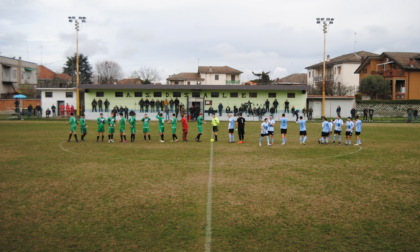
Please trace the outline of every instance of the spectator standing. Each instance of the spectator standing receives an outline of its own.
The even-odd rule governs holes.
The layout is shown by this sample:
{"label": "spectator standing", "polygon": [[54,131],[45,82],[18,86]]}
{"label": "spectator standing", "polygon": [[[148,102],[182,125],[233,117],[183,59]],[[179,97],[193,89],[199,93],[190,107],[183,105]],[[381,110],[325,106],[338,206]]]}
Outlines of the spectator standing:
{"label": "spectator standing", "polygon": [[94,99],[96,98],[94,98],[91,104],[92,106],[92,112],[97,112],[97,104],[98,104],[96,100]]}
{"label": "spectator standing", "polygon": [[367,108],[364,108],[363,111],[363,120],[367,120],[368,119],[367,115],[368,117],[368,112]]}
{"label": "spectator standing", "polygon": [[337,117],[341,117],[341,108],[338,104],[336,111],[337,115]]}
{"label": "spectator standing", "polygon": [[373,115],[374,111],[371,107],[368,111],[369,115],[369,121],[371,121],[372,123],[373,119]]}
{"label": "spectator standing", "polygon": [[105,108],[105,112],[108,112],[108,107],[109,109],[110,102],[106,99],[104,103]]}
{"label": "spectator standing", "polygon": [[279,104],[276,98],[273,103],[273,105],[275,109],[275,113],[277,113],[277,109]]}
{"label": "spectator standing", "polygon": [[55,117],[56,117],[56,107],[57,106],[53,105],[51,107],[52,112],[52,116]]}
{"label": "spectator standing", "polygon": [[221,103],[220,102],[218,106],[219,116],[222,116],[223,108],[223,104]]}
{"label": "spectator standing", "polygon": [[100,98],[97,103],[98,105],[99,112],[103,112],[103,102]]}
{"label": "spectator standing", "polygon": [[19,106],[20,108],[20,103],[18,99],[16,97],[15,103],[14,101],[15,107],[15,112],[18,113],[19,113],[20,109]]}
{"label": "spectator standing", "polygon": [[284,113],[289,113],[289,102],[286,98],[285,104],[285,108]]}
{"label": "spectator standing", "polygon": [[350,112],[351,114],[351,118],[354,119],[356,114],[356,109],[353,107]]}
{"label": "spectator standing", "polygon": [[413,114],[415,122],[416,121],[418,121],[418,110],[416,109],[414,109]]}
{"label": "spectator standing", "polygon": [[313,110],[311,106],[308,111],[308,120],[312,120]]}
{"label": "spectator standing", "polygon": [[408,116],[408,123],[411,123],[412,122],[413,110],[412,108],[408,108],[407,112]]}
{"label": "spectator standing", "polygon": [[33,107],[30,103],[27,109],[27,118],[31,118],[33,111]]}

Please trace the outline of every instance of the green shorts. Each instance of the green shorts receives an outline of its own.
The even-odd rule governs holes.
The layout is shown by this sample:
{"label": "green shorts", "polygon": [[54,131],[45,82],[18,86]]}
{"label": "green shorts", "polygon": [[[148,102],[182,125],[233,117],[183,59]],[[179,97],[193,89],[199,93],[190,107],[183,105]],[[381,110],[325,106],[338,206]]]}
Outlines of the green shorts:
{"label": "green shorts", "polygon": [[131,127],[130,130],[131,134],[136,134],[136,127]]}
{"label": "green shorts", "polygon": [[159,126],[159,133],[164,133],[164,126]]}
{"label": "green shorts", "polygon": [[113,127],[108,127],[108,133],[114,133],[115,132],[115,128]]}
{"label": "green shorts", "polygon": [[150,128],[143,128],[143,132],[144,134],[149,133],[150,133]]}
{"label": "green shorts", "polygon": [[175,134],[177,129],[178,128],[172,128],[172,134]]}
{"label": "green shorts", "polygon": [[97,132],[100,133],[102,132],[102,134],[105,130],[105,128],[103,124],[100,124],[99,126],[98,124],[98,128]]}
{"label": "green shorts", "polygon": [[120,127],[119,131],[121,132],[119,133],[125,133],[125,127]]}
{"label": "green shorts", "polygon": [[72,125],[71,127],[70,125],[70,130],[72,133],[76,133],[76,125]]}
{"label": "green shorts", "polygon": [[87,132],[87,128],[85,127],[81,127],[80,129],[82,134],[88,133]]}
{"label": "green shorts", "polygon": [[198,126],[198,132],[201,133],[203,132],[203,130],[202,126]]}

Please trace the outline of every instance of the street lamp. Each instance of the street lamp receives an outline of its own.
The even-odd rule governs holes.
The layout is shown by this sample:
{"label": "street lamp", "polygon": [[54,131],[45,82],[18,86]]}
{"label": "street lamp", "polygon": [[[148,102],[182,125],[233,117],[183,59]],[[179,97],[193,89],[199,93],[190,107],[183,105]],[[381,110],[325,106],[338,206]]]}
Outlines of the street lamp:
{"label": "street lamp", "polygon": [[77,116],[80,116],[81,107],[80,104],[80,91],[79,86],[80,82],[79,61],[78,42],[78,34],[80,27],[80,23],[86,23],[86,17],[80,17],[76,18],[75,16],[69,16],[68,19],[70,23],[75,23],[76,37],[76,102]]}
{"label": "street lamp", "polygon": [[316,18],[316,23],[322,25],[324,36],[324,42],[323,61],[323,70],[322,89],[322,116],[325,116],[325,101],[326,81],[326,33],[327,35],[329,25],[333,24],[334,20],[334,18]]}

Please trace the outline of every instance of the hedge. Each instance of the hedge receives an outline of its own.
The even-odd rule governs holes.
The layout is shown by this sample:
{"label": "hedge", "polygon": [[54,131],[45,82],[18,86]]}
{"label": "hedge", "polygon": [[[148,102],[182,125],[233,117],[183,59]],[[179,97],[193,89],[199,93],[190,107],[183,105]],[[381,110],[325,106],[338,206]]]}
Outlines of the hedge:
{"label": "hedge", "polygon": [[420,100],[359,100],[355,102],[358,104],[368,105],[370,104],[374,105],[375,104],[420,104]]}

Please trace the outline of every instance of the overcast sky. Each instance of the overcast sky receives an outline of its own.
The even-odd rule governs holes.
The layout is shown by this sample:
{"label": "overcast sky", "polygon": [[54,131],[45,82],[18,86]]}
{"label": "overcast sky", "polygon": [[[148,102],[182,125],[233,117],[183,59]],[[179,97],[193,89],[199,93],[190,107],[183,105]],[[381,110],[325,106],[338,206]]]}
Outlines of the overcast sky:
{"label": "overcast sky", "polygon": [[323,61],[323,33],[320,25],[316,25],[316,17],[335,17],[334,24],[330,26],[327,36],[327,53],[333,57],[361,50],[379,53],[386,51],[411,52],[420,52],[420,0],[381,1],[371,0],[296,0],[292,1],[274,0],[213,0],[209,1],[197,0],[41,0],[0,0],[0,55],[8,57],[20,57],[24,60],[42,64],[55,71],[61,71],[67,57],[75,53],[76,42],[75,25],[68,22],[68,16],[85,16],[88,22],[79,29],[79,52],[89,57],[92,66],[99,61],[112,60],[120,64],[126,77],[130,76],[131,72],[143,66],[156,68],[160,72],[163,83],[169,75],[181,72],[197,72],[197,65],[208,66],[229,66],[244,72],[241,76],[242,81],[255,78],[250,72],[271,71],[270,78],[284,77],[290,74],[306,72],[305,67]]}

